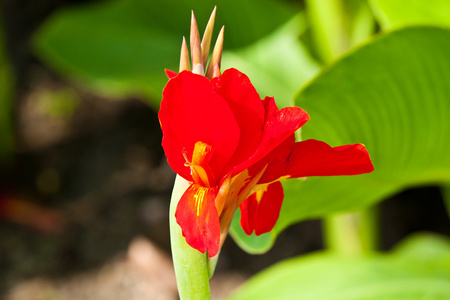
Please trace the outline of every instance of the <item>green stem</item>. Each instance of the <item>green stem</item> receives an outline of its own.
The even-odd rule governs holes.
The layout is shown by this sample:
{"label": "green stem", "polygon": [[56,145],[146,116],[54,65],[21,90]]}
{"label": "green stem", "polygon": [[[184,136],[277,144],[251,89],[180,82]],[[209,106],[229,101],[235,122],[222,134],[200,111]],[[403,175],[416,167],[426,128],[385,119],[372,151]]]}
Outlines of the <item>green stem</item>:
{"label": "green stem", "polygon": [[310,23],[313,41],[317,54],[323,63],[328,63],[347,50],[351,47],[367,39],[375,31],[375,24],[371,9],[366,1],[362,0],[306,0],[307,14]]}
{"label": "green stem", "polygon": [[374,207],[362,211],[337,215],[329,217],[324,220],[324,232],[327,248],[334,252],[349,255],[353,255],[370,254],[376,250],[378,233],[376,224],[377,214]]}
{"label": "green stem", "polygon": [[345,16],[342,5],[342,0],[306,0],[307,12],[308,18],[311,25],[314,42],[320,58],[322,62],[327,63],[348,48],[348,38],[343,25]]}
{"label": "green stem", "polygon": [[211,299],[210,293],[209,280],[210,276],[209,271],[209,266],[207,254],[203,254],[198,251],[187,244],[182,234],[181,229],[175,218],[175,213],[178,202],[183,194],[189,186],[189,182],[177,175],[175,182],[170,205],[170,230],[172,254],[179,294],[181,300],[187,299],[192,300],[200,299],[201,300]]}

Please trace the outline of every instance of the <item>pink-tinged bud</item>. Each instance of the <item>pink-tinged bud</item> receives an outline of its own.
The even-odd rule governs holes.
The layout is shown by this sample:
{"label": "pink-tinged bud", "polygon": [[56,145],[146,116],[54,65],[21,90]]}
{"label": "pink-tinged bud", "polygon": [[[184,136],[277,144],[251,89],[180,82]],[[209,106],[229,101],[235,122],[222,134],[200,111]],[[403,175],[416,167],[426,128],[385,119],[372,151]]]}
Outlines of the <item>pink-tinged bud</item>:
{"label": "pink-tinged bud", "polygon": [[[224,26],[221,30],[216,41],[215,46],[208,66],[208,62],[209,52],[211,44],[216,12],[216,7],[215,7],[206,26],[201,42],[197,23],[193,11],[191,17],[190,40],[190,56],[186,41],[183,36],[180,59],[179,72],[187,70],[199,75],[205,76],[210,79],[221,76],[220,66],[222,53],[224,34]],[[171,78],[175,76],[177,72],[170,71],[167,77]]]}

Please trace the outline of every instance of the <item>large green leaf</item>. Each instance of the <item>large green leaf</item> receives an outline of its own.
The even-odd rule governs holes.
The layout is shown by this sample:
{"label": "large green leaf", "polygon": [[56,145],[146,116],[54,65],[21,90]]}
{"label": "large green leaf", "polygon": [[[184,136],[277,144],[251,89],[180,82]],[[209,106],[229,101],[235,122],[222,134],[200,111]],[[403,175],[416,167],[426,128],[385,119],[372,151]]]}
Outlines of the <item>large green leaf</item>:
{"label": "large green leaf", "polygon": [[278,264],[266,270],[254,277],[242,286],[229,300],[264,299],[341,300],[392,300],[396,299],[409,300],[425,299],[429,300],[450,299],[450,241],[441,237],[421,235],[407,241],[392,253],[368,258],[362,257],[345,257],[324,253],[320,253],[288,260]]}
{"label": "large green leaf", "polygon": [[377,18],[383,27],[383,28],[400,27],[410,25],[437,25],[449,27],[450,25],[450,1],[446,0],[394,0],[370,0],[371,4]]}
{"label": "large green leaf", "polygon": [[177,0],[128,0],[126,1],[103,1],[99,3],[68,8],[55,14],[49,19],[36,36],[36,48],[40,56],[57,70],[69,77],[83,82],[104,92],[116,93],[143,93],[154,97],[155,107],[159,106],[161,91],[167,80],[164,74],[164,68],[177,69],[182,35],[189,36],[190,10],[194,9],[200,29],[204,28],[214,5],[218,5],[216,28],[217,33],[221,25],[226,25],[225,49],[247,46],[271,32],[295,14],[295,9],[283,2],[268,0],[220,0],[213,3],[209,1]]}
{"label": "large green leaf", "polygon": [[[334,146],[355,143],[365,144],[371,156],[375,169],[374,173],[356,176],[308,178],[306,182],[293,179],[283,182],[285,197],[279,220],[270,235],[274,238],[289,225],[303,220],[366,207],[382,200],[391,194],[412,186],[450,182],[450,83],[450,30],[435,28],[424,28],[419,27],[399,30],[381,36],[337,61],[307,85],[296,97],[295,103],[309,113],[311,119],[302,129],[303,139],[313,138],[325,141]],[[258,253],[268,250],[274,241],[263,237],[264,243],[254,237],[246,238],[243,234],[239,243]]]}

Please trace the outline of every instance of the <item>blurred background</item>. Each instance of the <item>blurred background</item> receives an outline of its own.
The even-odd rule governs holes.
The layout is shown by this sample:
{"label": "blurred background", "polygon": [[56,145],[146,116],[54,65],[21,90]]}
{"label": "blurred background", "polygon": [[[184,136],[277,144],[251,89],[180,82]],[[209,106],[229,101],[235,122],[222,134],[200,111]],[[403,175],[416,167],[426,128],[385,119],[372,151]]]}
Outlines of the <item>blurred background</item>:
{"label": "blurred background", "polygon": [[[237,67],[252,79],[261,96],[272,95],[281,100],[280,106],[288,106],[297,89],[319,72],[328,57],[315,49],[304,1],[285,0],[273,1],[212,1],[80,0],[1,0],[0,47],[0,296],[4,299],[176,299],[176,286],[170,258],[168,215],[170,195],[175,175],[167,164],[161,145],[161,134],[157,113],[162,90],[166,82],[164,68],[177,69],[182,35],[188,36],[191,8],[195,11],[200,30],[204,28],[214,5],[218,5],[215,36],[222,25],[226,26],[223,68]],[[216,273],[211,284],[214,299],[222,298],[252,275],[282,259],[324,248],[320,220],[309,220],[290,227],[279,236],[273,248],[264,255],[252,256],[239,248],[229,236],[222,251]],[[440,189],[433,186],[405,190],[377,206],[380,216],[380,249],[387,250],[411,233],[425,230],[448,235],[450,226]],[[374,34],[380,30],[373,18],[367,30]],[[287,76],[282,69],[295,67],[295,74]]]}

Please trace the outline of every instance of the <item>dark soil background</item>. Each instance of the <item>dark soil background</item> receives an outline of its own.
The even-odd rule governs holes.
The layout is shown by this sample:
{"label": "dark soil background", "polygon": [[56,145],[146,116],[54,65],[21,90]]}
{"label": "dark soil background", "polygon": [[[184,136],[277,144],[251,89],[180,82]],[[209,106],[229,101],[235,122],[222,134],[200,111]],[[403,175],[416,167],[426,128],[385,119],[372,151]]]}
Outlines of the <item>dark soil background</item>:
{"label": "dark soil background", "polygon": [[[168,220],[169,199],[175,175],[168,166],[160,144],[162,136],[156,112],[139,99],[109,99],[96,96],[60,77],[33,55],[30,43],[31,35],[50,14],[65,5],[89,1],[71,0],[2,0],[1,5],[2,27],[5,31],[8,52],[16,79],[14,113],[16,151],[9,161],[0,166],[0,193],[36,205],[35,216],[41,222],[24,224],[4,219],[0,221],[0,295],[7,295],[21,283],[40,278],[48,280],[71,280],[85,276],[89,282],[93,271],[108,268],[109,272],[124,272],[120,267],[108,267],[113,262],[120,262],[130,253],[129,248],[136,237],[145,237],[165,258],[170,255]],[[405,191],[380,204],[380,249],[387,250],[411,233],[425,230],[450,235],[450,225],[439,189],[435,186]],[[323,248],[320,221],[308,221],[288,228],[278,239],[274,248],[266,254],[257,256],[248,255],[235,245],[231,238],[226,241],[217,270],[217,277],[226,276],[237,278],[235,283],[222,288],[230,289],[249,276],[280,260]],[[60,93],[70,100],[66,115],[49,115],[48,97]],[[38,299],[61,299],[44,297]],[[17,297],[13,299],[32,299]]]}

